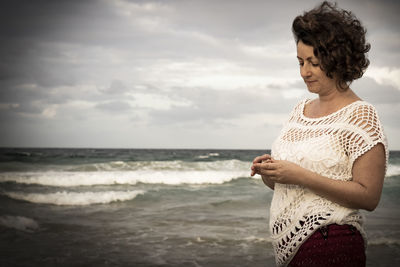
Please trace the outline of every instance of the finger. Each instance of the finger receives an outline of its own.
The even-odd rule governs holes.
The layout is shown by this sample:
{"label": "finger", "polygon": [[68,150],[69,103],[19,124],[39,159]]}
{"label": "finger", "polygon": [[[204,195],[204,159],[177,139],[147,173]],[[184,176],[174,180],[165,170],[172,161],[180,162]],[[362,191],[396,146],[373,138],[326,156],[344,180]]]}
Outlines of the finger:
{"label": "finger", "polygon": [[262,175],[269,175],[268,171],[273,170],[275,170],[271,167],[271,163],[256,163],[250,168],[256,173]]}
{"label": "finger", "polygon": [[259,163],[263,161],[264,160],[272,159],[270,158],[272,157],[268,154],[264,154],[264,155],[256,157],[253,161],[253,163]]}
{"label": "finger", "polygon": [[277,166],[277,164],[276,163],[272,163],[271,160],[268,160],[262,163],[261,164],[261,169],[270,170],[275,170]]}
{"label": "finger", "polygon": [[277,176],[277,172],[274,170],[261,170],[260,176],[261,175],[268,176],[269,179],[270,177],[270,179],[275,181]]}
{"label": "finger", "polygon": [[267,168],[271,170],[275,170],[279,168],[280,165],[279,162],[278,162],[274,160],[271,160],[267,163],[265,164],[268,164]]}
{"label": "finger", "polygon": [[254,163],[251,167],[251,176],[256,175],[254,174],[259,174],[260,166],[259,168],[260,163]]}
{"label": "finger", "polygon": [[261,159],[262,157],[262,156],[257,156],[259,157],[254,158],[253,163],[259,163],[263,160]]}
{"label": "finger", "polygon": [[263,163],[254,163],[250,168],[252,173],[256,173],[262,168],[261,165]]}
{"label": "finger", "polygon": [[251,174],[249,175],[253,176],[257,173],[256,172],[254,165],[252,165],[250,169],[251,169]]}
{"label": "finger", "polygon": [[261,160],[265,160],[271,157],[267,154],[265,154],[260,156],[259,156],[254,159],[254,161],[259,162],[263,161]]}
{"label": "finger", "polygon": [[261,156],[262,161],[263,160],[267,160],[271,159],[271,155],[267,154],[265,154]]}
{"label": "finger", "polygon": [[263,169],[267,169],[269,168],[269,164],[271,163],[263,162],[262,163],[260,162],[258,163],[254,163],[251,167],[252,170],[259,171]]}
{"label": "finger", "polygon": [[260,176],[264,179],[266,179],[274,182],[278,181],[277,176],[274,175],[276,174],[272,171],[263,171],[263,173],[259,173]]}

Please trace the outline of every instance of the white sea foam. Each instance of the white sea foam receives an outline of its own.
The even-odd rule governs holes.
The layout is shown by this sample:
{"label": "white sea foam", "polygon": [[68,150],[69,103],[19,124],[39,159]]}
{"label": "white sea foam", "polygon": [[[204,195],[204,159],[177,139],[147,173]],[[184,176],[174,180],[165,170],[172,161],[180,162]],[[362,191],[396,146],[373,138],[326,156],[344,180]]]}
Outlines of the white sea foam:
{"label": "white sea foam", "polygon": [[[61,170],[68,171],[125,171],[152,170],[156,171],[161,170],[181,171],[196,170],[239,170],[244,168],[247,169],[249,168],[249,162],[234,159],[232,160],[211,161],[205,162],[190,162],[178,160],[170,161],[114,161],[102,163],[82,164],[83,165],[73,166],[67,167]],[[206,158],[211,156],[215,157],[219,154],[215,153],[211,153],[203,156]]]}
{"label": "white sea foam", "polygon": [[368,240],[368,245],[395,245],[399,246],[400,244],[400,240],[392,238],[384,237],[380,237],[382,238],[371,239],[373,240]]}
{"label": "white sea foam", "polygon": [[209,153],[206,155],[201,155],[196,158],[202,159],[206,159],[212,157],[219,157],[219,153]]}
{"label": "white sea foam", "polygon": [[4,172],[0,173],[0,182],[13,182],[25,184],[35,184],[51,186],[59,186],[63,187],[78,186],[104,185],[117,184],[129,184],[134,185],[138,183],[180,185],[181,184],[221,184],[242,177],[248,177],[250,172],[250,163],[237,160],[227,160],[225,161],[197,162],[171,161],[157,161],[129,162],[117,161],[106,163],[76,166],[61,170],[29,172]]}
{"label": "white sea foam", "polygon": [[271,243],[272,241],[272,239],[267,237],[268,238],[264,238],[256,236],[249,236],[243,239],[246,240],[248,242],[261,243],[266,242]]}
{"label": "white sea foam", "polygon": [[[117,184],[127,184],[134,185],[139,183],[176,185],[185,184],[223,184],[242,177],[249,177],[250,171],[250,163],[237,160],[229,160],[225,161],[197,162],[169,161],[128,162],[118,161],[95,165],[93,163],[89,169],[89,165],[76,167],[72,170],[19,172],[0,172],[0,182],[14,182],[24,184],[35,184],[49,186],[69,187],[76,186],[108,185]],[[400,165],[389,164],[386,177],[391,177],[400,175]],[[93,169],[94,165],[98,169]],[[92,168],[92,172],[87,170]],[[256,176],[254,178],[258,179],[260,177]]]}
{"label": "white sea foam", "polygon": [[27,232],[31,232],[35,231],[39,229],[39,224],[34,220],[30,218],[20,216],[16,216],[2,215],[4,216],[0,216],[0,225],[9,228],[17,229],[18,230]]}
{"label": "white sea foam", "polygon": [[178,185],[181,184],[222,184],[241,177],[249,177],[249,171],[244,171],[123,171],[95,172],[17,172],[0,173],[0,182],[14,182],[24,184],[36,184],[50,186],[68,187],[77,186],[105,185],[120,184],[127,184],[134,185],[138,183]]}
{"label": "white sea foam", "polygon": [[69,192],[65,191],[53,193],[31,193],[9,192],[3,192],[2,194],[14,199],[28,201],[28,202],[44,204],[63,205],[75,205],[79,206],[95,204],[105,204],[117,201],[125,201],[133,199],[138,195],[145,193],[139,189],[134,191],[117,191],[95,192]]}
{"label": "white sea foam", "polygon": [[399,176],[400,176],[400,165],[390,164],[389,163],[387,170],[386,177]]}

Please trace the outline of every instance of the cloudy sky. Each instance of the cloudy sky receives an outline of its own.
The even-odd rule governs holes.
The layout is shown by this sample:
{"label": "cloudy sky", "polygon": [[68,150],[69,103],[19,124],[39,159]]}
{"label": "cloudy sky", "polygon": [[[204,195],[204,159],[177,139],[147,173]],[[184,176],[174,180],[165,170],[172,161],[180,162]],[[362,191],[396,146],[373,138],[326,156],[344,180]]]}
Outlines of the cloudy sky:
{"label": "cloudy sky", "polygon": [[[300,77],[291,27],[293,18],[304,11],[314,7],[319,1],[282,0],[278,1],[254,0],[164,0],[147,1],[131,0],[67,1],[9,0],[0,3],[0,147],[104,147],[127,148],[221,148],[262,149],[269,148],[294,104],[304,97],[311,97]],[[372,46],[369,56],[371,63],[363,78],[353,83],[352,88],[364,99],[376,106],[389,139],[390,149],[400,149],[400,31],[399,0],[345,0],[337,2],[340,7],[352,10],[368,29],[368,40]]]}

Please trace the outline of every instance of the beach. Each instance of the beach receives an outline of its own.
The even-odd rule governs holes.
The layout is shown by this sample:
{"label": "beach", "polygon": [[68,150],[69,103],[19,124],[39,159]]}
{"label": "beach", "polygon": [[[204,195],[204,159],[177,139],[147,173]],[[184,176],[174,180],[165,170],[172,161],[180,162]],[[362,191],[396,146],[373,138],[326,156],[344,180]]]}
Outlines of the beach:
{"label": "beach", "polygon": [[[275,264],[268,228],[269,210],[273,192],[262,183],[260,177],[250,177],[251,162],[254,157],[270,151],[266,150],[112,149],[88,149],[2,148],[0,154],[0,266],[274,266]],[[400,152],[392,151],[380,204],[374,212],[365,212],[365,229],[368,237],[367,266],[395,266],[400,264],[400,212],[396,205],[400,199]]]}

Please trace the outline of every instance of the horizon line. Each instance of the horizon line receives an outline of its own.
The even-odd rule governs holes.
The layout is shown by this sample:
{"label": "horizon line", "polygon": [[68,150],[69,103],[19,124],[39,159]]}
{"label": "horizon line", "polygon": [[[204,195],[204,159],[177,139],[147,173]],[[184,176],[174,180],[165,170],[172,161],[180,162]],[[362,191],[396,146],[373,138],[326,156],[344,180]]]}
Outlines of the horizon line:
{"label": "horizon line", "polygon": [[54,146],[4,146],[0,146],[0,149],[123,149],[130,150],[128,149],[137,150],[271,150],[270,148],[266,149],[246,148],[183,148],[185,147],[179,148],[165,147],[165,148],[143,147],[80,147],[76,147],[70,146],[72,147]]}
{"label": "horizon line", "polygon": [[[267,151],[271,151],[271,148],[258,149],[256,148],[176,148],[168,147],[164,148],[138,147],[77,147],[47,146],[49,147],[43,146],[0,146],[0,149],[97,149],[114,150],[118,149],[125,150],[240,150]],[[389,149],[389,152],[400,152],[400,149]]]}

